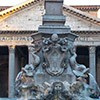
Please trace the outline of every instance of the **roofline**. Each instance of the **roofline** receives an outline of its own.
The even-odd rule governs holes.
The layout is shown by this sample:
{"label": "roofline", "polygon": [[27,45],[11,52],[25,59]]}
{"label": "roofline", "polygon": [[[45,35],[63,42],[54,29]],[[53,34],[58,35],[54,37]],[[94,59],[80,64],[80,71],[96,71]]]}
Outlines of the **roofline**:
{"label": "roofline", "polygon": [[0,12],[9,8],[13,6],[0,6]]}
{"label": "roofline", "polygon": [[0,34],[31,34],[39,32],[35,30],[32,31],[30,30],[17,30],[19,31],[15,30],[17,31],[13,30],[15,31],[11,30],[0,30]]}
{"label": "roofline", "polygon": [[10,15],[21,10],[30,6],[36,4],[41,1],[44,1],[42,0],[29,0],[27,1],[22,3],[15,6],[9,8],[5,10],[0,12],[0,18],[2,18],[8,15]]}
{"label": "roofline", "polygon": [[89,14],[85,12],[83,12],[79,10],[69,6],[64,5],[63,7],[64,11],[65,11],[74,15],[81,18],[93,23],[96,24],[100,25],[100,19],[94,16],[92,16]]}
{"label": "roofline", "polygon": [[[17,31],[7,30],[0,30],[0,34],[38,34],[38,32],[39,31],[35,30],[32,31],[33,30],[29,31],[31,30],[17,30],[19,31],[15,30]],[[79,31],[81,30],[71,30],[72,33],[79,34],[85,34],[83,33],[88,34],[100,34],[100,30],[85,30],[87,31],[83,30]]]}
{"label": "roofline", "polygon": [[95,34],[93,35],[98,34],[100,34],[100,30],[93,30],[89,31],[91,30],[85,30],[87,31],[83,30],[79,31],[81,30],[72,30],[72,32],[79,35],[82,34],[87,34],[85,35],[91,34]]}
{"label": "roofline", "polygon": [[[93,23],[97,25],[100,25],[100,19],[92,16],[91,15],[86,13],[74,8],[69,6],[63,5],[63,7],[64,11],[68,11],[67,12],[72,14],[83,19]],[[2,18],[8,16],[6,15],[10,15],[23,9],[36,4],[41,1],[45,1],[43,0],[29,0],[25,2],[15,6],[7,9],[3,11],[0,12],[0,16],[1,20]]]}
{"label": "roofline", "polygon": [[84,11],[98,11],[100,9],[100,5],[74,5],[70,7],[73,7],[79,10]]}

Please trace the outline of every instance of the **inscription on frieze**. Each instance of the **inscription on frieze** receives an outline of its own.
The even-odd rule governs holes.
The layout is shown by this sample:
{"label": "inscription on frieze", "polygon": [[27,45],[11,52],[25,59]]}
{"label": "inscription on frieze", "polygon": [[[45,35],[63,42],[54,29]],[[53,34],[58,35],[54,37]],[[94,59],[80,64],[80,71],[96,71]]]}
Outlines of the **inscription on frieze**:
{"label": "inscription on frieze", "polygon": [[9,37],[11,36],[7,37],[9,36],[3,36],[5,37],[0,37],[0,41],[31,41],[34,40],[30,37],[24,36],[17,36]]}
{"label": "inscription on frieze", "polygon": [[76,42],[79,41],[85,42],[86,40],[86,42],[89,41],[100,41],[100,37],[91,37],[85,36],[81,36],[75,39],[77,40],[75,40]]}
{"label": "inscription on frieze", "polygon": [[30,45],[33,40],[32,37],[28,36],[0,36],[0,44],[3,45],[7,45],[5,44],[9,45],[13,45],[11,44],[16,45]]}

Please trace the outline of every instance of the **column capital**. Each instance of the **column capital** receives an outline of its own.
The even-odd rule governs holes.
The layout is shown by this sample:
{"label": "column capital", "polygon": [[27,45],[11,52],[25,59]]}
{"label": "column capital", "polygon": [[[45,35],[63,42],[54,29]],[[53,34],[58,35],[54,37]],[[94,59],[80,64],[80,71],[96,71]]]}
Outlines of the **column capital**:
{"label": "column capital", "polygon": [[15,51],[15,45],[12,45],[8,46],[9,50],[10,51]]}
{"label": "column capital", "polygon": [[89,49],[89,53],[93,54],[92,53],[94,54],[96,49],[96,47],[94,46],[90,46]]}

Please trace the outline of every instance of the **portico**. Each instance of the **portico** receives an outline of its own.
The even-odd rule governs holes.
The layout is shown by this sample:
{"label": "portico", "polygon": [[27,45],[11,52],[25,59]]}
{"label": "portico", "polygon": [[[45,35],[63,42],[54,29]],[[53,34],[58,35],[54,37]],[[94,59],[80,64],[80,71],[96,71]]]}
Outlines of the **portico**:
{"label": "portico", "polygon": [[[8,38],[6,37],[3,38],[3,35],[2,35],[2,39],[0,38],[1,39],[0,42],[1,53],[0,55],[2,59],[3,62],[4,60],[4,65],[1,65],[1,70],[3,70],[1,75],[0,76],[1,77],[0,80],[2,81],[1,86],[4,86],[3,82],[4,83],[5,81],[6,88],[3,90],[5,90],[7,94],[6,95],[2,95],[0,91],[0,94],[3,97],[13,97],[14,95],[14,81],[17,74],[25,64],[30,63],[32,63],[32,53],[31,45],[32,47],[31,40],[32,42],[31,38],[30,41],[26,40],[23,38],[25,40],[20,40],[21,34],[19,34],[19,38],[15,43],[15,40],[13,40],[13,46],[11,40],[1,40],[5,38]],[[98,45],[96,45],[99,39],[98,34],[95,34],[94,38],[92,35],[89,37],[85,35],[85,38],[83,32],[77,40],[76,38],[75,44],[76,48],[76,52],[78,56],[77,59],[78,63],[82,63],[83,64],[87,67],[90,68],[90,73],[92,74],[99,84],[100,84],[99,75],[100,67],[99,69],[100,64],[99,62],[100,46]],[[89,82],[91,86],[92,86],[96,85],[92,83],[92,79],[90,77]],[[5,77],[6,80],[2,80],[2,77],[6,76]],[[27,32],[26,36],[30,35]],[[10,35],[13,36],[10,34],[9,33],[9,37],[10,39]],[[5,69],[3,69],[5,64]],[[18,34],[17,36],[14,37],[18,37]],[[2,74],[6,73],[5,74],[5,75]],[[4,41],[4,45],[3,43]],[[8,43],[9,41],[9,45]],[[1,89],[0,90],[1,91],[2,91]],[[8,45],[5,45],[6,44]],[[1,74],[1,71],[0,72]]]}
{"label": "portico", "polygon": [[[31,37],[32,34],[37,34],[37,32],[38,26],[42,24],[42,15],[45,13],[43,4],[43,0],[36,0],[36,2],[22,3],[24,4],[16,7],[12,7],[12,11],[11,9],[4,12],[0,13],[0,60],[1,58],[0,65],[0,97],[10,97],[10,98],[14,97],[14,81],[17,74],[25,64],[29,63],[30,65],[32,62],[32,53],[31,46],[33,46],[32,42],[33,40]],[[66,18],[66,25],[69,25],[71,28],[72,32],[80,36],[75,40],[76,52],[78,56],[77,59],[78,63],[84,64],[86,67],[90,68],[90,72],[94,77],[97,81],[100,87],[100,74],[99,76],[100,68],[100,21],[97,19],[93,17],[89,16],[81,11],[76,10],[75,8],[64,6],[63,8],[63,12]],[[88,81],[93,88],[93,86],[95,87],[93,83],[91,77]]]}
{"label": "portico", "polygon": [[[15,78],[18,73],[21,69],[21,67],[24,67],[28,62],[28,47],[31,43],[32,42],[32,38],[30,36],[26,36],[30,34],[24,34],[24,36],[22,36],[22,32],[20,32],[20,34],[15,35],[16,32],[12,32],[12,30],[10,33],[6,31],[5,32],[3,31],[1,35],[0,33],[0,60],[1,58],[0,65],[0,97],[7,97],[11,98],[14,97],[15,94],[14,93],[15,89],[14,91]],[[6,36],[5,34],[6,33],[8,33]]]}
{"label": "portico", "polygon": [[[97,66],[100,66],[99,63],[99,51],[100,53],[99,49],[100,50],[99,46],[100,48],[100,43],[99,39],[100,41],[99,32],[97,31],[92,32],[94,31],[91,32],[89,31],[87,32],[83,32],[77,33],[80,35],[78,39],[76,39],[75,44],[76,48],[77,48],[76,52],[78,56],[77,59],[79,62],[84,64],[88,67],[90,68],[90,74],[92,74],[94,78],[97,82],[100,86],[99,72],[98,74],[97,72],[99,71],[99,67]],[[93,86],[95,89],[95,84],[93,83],[93,79],[90,79],[93,77],[90,77],[89,82],[92,88]],[[84,57],[79,58],[79,54],[80,54],[82,55],[82,53]],[[78,49],[81,47],[83,49]],[[87,50],[87,54],[86,52]]]}

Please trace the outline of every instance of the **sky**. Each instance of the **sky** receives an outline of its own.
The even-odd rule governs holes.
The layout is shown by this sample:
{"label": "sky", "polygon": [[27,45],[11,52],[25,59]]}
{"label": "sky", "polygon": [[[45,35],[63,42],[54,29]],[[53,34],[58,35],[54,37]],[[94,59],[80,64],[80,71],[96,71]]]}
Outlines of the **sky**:
{"label": "sky", "polygon": [[[100,0],[64,0],[64,4],[69,5],[100,5]],[[25,1],[28,1],[26,0],[0,0],[0,6],[11,6],[19,4]]]}

